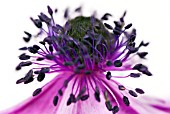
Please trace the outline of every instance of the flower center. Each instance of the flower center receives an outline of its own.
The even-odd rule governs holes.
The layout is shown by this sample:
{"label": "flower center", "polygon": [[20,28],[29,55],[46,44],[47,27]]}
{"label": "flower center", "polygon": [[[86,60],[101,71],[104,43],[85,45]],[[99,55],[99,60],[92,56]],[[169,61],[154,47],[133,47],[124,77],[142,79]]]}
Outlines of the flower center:
{"label": "flower center", "polygon": [[82,41],[87,33],[88,31],[92,31],[94,28],[94,32],[97,34],[100,34],[106,38],[108,38],[108,33],[107,35],[108,31],[105,28],[103,24],[100,20],[96,19],[97,18],[93,19],[96,21],[93,23],[91,22],[91,18],[89,17],[79,16],[75,18],[69,21],[69,22],[71,26],[70,30],[68,31],[68,35],[74,38],[80,40],[78,41]]}
{"label": "flower center", "polygon": [[[70,47],[74,48],[77,54],[78,52],[79,56],[80,54],[81,62],[84,63],[83,59],[84,57],[85,56],[90,58],[92,62],[96,64],[102,60],[102,58],[105,58],[106,54],[106,48],[103,48],[104,46],[107,47],[111,44],[109,37],[112,35],[105,27],[101,21],[96,18],[91,17],[87,17],[79,16],[73,19],[68,21],[70,25],[70,29],[68,30],[67,35],[71,36],[73,39],[80,43],[80,47],[76,46],[73,42],[67,42],[67,45]],[[70,55],[71,55],[73,60],[75,60],[75,58],[73,55],[71,51],[70,50]],[[83,52],[83,57],[82,55]]]}

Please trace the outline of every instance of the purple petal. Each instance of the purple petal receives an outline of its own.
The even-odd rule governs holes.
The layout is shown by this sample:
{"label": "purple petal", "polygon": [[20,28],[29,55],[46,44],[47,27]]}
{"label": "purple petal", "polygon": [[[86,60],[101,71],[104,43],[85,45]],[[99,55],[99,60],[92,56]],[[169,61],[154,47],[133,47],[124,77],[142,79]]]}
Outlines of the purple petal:
{"label": "purple petal", "polygon": [[[65,77],[63,77],[63,74],[61,74],[57,76],[43,88],[41,93],[38,95],[34,97],[30,97],[29,99],[18,105],[10,109],[3,112],[0,112],[0,114],[51,114],[55,113],[57,109],[58,109],[60,105],[54,106],[53,103],[53,99],[57,93],[59,88],[61,88],[61,87],[63,84],[65,80]],[[60,98],[58,102],[58,104],[60,103],[62,98]],[[68,75],[70,74],[66,74],[64,75]]]}
{"label": "purple petal", "polygon": [[[101,101],[99,102],[95,99],[94,95],[94,91],[89,82],[88,84],[89,94],[89,98],[83,101],[80,100],[68,106],[66,104],[69,97],[70,93],[72,90],[72,86],[74,82],[74,79],[68,84],[67,89],[63,92],[63,96],[59,96],[58,103],[55,107],[53,104],[53,100],[56,95],[58,90],[62,87],[64,82],[66,78],[64,77],[69,77],[71,73],[65,72],[64,74],[60,74],[44,87],[41,93],[35,97],[32,97],[27,100],[23,103],[9,110],[0,113],[1,114],[53,114],[112,114],[112,112],[107,109],[105,105],[105,101],[104,94],[101,94],[100,97]],[[170,103],[156,99],[142,96],[137,99],[128,96],[128,92],[124,94],[128,97],[130,102],[130,106],[126,106],[123,101],[122,98],[123,97],[118,88],[116,84],[109,80],[109,81],[103,78],[102,80],[105,84],[110,90],[112,92],[119,103],[119,112],[116,114],[149,114],[153,113],[162,114],[169,114],[170,112]],[[112,105],[115,106],[117,102],[113,101],[112,100]],[[105,86],[101,86],[101,88],[103,87]]]}
{"label": "purple petal", "polygon": [[163,100],[157,99],[152,97],[144,96],[139,96],[138,98],[134,99],[134,98],[127,95],[129,93],[125,94],[126,95],[128,96],[130,102],[130,106],[125,106],[121,99],[122,96],[113,82],[107,80],[103,81],[109,85],[109,87],[114,94],[120,104],[119,111],[117,114],[153,114],[151,113],[156,114],[170,114],[170,101],[167,101],[167,102]]}

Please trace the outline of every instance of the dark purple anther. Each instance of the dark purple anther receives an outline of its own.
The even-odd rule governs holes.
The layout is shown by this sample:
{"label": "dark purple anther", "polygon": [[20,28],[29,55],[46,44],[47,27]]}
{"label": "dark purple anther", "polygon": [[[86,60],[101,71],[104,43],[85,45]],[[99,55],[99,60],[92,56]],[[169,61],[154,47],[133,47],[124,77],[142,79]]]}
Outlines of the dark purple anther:
{"label": "dark purple anther", "polygon": [[141,74],[139,73],[130,73],[130,75],[128,76],[135,78],[137,78],[141,76]]}
{"label": "dark purple anther", "polygon": [[81,6],[77,8],[76,7],[75,12],[81,12],[82,7]]}
{"label": "dark purple anther", "polygon": [[145,56],[149,53],[147,52],[139,52],[137,53],[140,58],[145,58]]}
{"label": "dark purple anther", "polygon": [[108,20],[108,17],[113,15],[109,14],[111,13],[106,13],[102,16],[101,20]]}
{"label": "dark purple anther", "polygon": [[34,91],[32,96],[36,96],[41,93],[42,89],[43,88],[39,88]]}
{"label": "dark purple anther", "polygon": [[132,25],[132,23],[128,24],[126,27],[125,25],[125,29],[129,29]]}
{"label": "dark purple anther", "polygon": [[53,100],[53,105],[56,106],[57,106],[58,100],[59,99],[58,96],[55,96]]}
{"label": "dark purple anther", "polygon": [[123,101],[127,107],[128,106],[130,105],[129,99],[125,96],[123,96]]}
{"label": "dark purple anther", "polygon": [[144,94],[145,93],[142,89],[138,88],[136,88],[135,91],[140,94]]}
{"label": "dark purple anther", "polygon": [[67,8],[65,9],[64,18],[66,18],[67,20],[68,16],[69,8]]}
{"label": "dark purple anther", "polygon": [[50,6],[47,6],[48,12],[51,16],[53,15],[53,11]]}
{"label": "dark purple anther", "polygon": [[129,90],[129,94],[134,97],[135,97],[139,96],[132,90]]}
{"label": "dark purple anther", "polygon": [[110,25],[106,23],[104,23],[105,27],[108,29],[113,30],[113,27]]}

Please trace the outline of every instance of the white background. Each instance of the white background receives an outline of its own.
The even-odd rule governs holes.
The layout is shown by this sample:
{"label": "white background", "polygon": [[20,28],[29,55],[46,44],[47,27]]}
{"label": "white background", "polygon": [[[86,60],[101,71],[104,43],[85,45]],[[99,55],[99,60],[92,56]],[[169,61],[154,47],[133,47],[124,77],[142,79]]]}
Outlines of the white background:
{"label": "white background", "polygon": [[[0,73],[0,110],[1,110],[16,104],[30,96],[34,90],[42,85],[36,82],[32,84],[26,85],[15,85],[16,80],[23,76],[28,71],[26,70],[19,72],[15,72],[15,67],[19,61],[17,57],[20,53],[17,49],[25,45],[23,42],[22,38],[24,35],[23,30],[29,31],[34,34],[37,30],[33,25],[29,19],[30,16],[36,17],[35,16],[42,11],[46,11],[46,6],[49,5],[53,8],[59,8],[59,13],[55,15],[59,17],[56,21],[61,25],[63,21],[60,15],[63,15],[64,9],[69,6],[71,10],[83,4],[83,14],[88,15],[92,14],[97,9],[97,15],[100,17],[106,12],[112,13],[114,17],[112,18],[119,18],[126,9],[128,11],[127,15],[125,19],[127,23],[133,22],[133,27],[137,28],[137,37],[139,41],[141,40],[150,41],[150,46],[146,48],[149,52],[148,58],[145,63],[147,64],[154,75],[153,77],[149,77],[145,76],[139,79],[125,79],[121,80],[125,85],[129,85],[131,87],[140,87],[145,90],[147,95],[150,95],[170,100],[170,61],[170,24],[170,4],[169,0],[102,0],[50,0],[0,0]],[[49,80],[47,78],[46,82]]]}

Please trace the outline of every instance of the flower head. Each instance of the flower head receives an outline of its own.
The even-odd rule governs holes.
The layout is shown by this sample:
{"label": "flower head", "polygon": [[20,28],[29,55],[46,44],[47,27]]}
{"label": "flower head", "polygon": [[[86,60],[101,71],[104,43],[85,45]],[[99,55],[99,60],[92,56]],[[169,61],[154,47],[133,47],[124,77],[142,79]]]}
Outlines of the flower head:
{"label": "flower head", "polygon": [[[135,98],[140,94],[144,94],[143,90],[139,88],[131,89],[114,80],[116,78],[138,78],[141,76],[152,76],[152,74],[149,70],[148,67],[141,63],[133,61],[134,56],[139,56],[140,59],[144,59],[149,52],[140,52],[140,48],[148,46],[149,43],[142,41],[137,47],[135,42],[136,36],[136,29],[132,29],[131,33],[126,31],[132,27],[132,24],[125,24],[124,19],[126,12],[122,15],[119,21],[114,21],[115,26],[114,27],[104,21],[113,15],[107,13],[100,19],[93,15],[89,17],[85,17],[81,15],[71,19],[69,15],[69,9],[65,10],[64,17],[67,21],[64,26],[62,26],[56,23],[53,17],[53,11],[49,6],[47,7],[49,15],[42,13],[39,14],[37,19],[31,18],[31,20],[40,31],[36,36],[37,37],[43,34],[45,37],[39,43],[29,47],[23,47],[18,50],[29,52],[31,54],[24,53],[19,56],[21,61],[15,69],[20,71],[23,67],[32,66],[25,76],[15,82],[18,84],[22,83],[27,84],[36,80],[41,82],[51,74],[56,74],[56,77],[51,81],[42,87],[36,89],[33,93],[31,98],[23,104],[7,112],[13,114],[82,114],[130,114],[149,113],[145,110],[145,106],[141,107],[139,103],[147,105],[153,111],[158,110],[162,111],[166,109],[167,114],[170,110],[165,106],[161,106],[150,104]],[[124,71],[130,71],[129,75],[121,76],[115,76],[115,71],[123,72]],[[25,31],[27,37],[23,37],[25,42],[29,42],[33,35]],[[81,11],[81,6],[74,11],[79,12]],[[48,29],[49,30],[44,30],[44,22]],[[163,103],[158,100],[154,100],[159,104]],[[142,98],[144,101],[146,98]]]}

